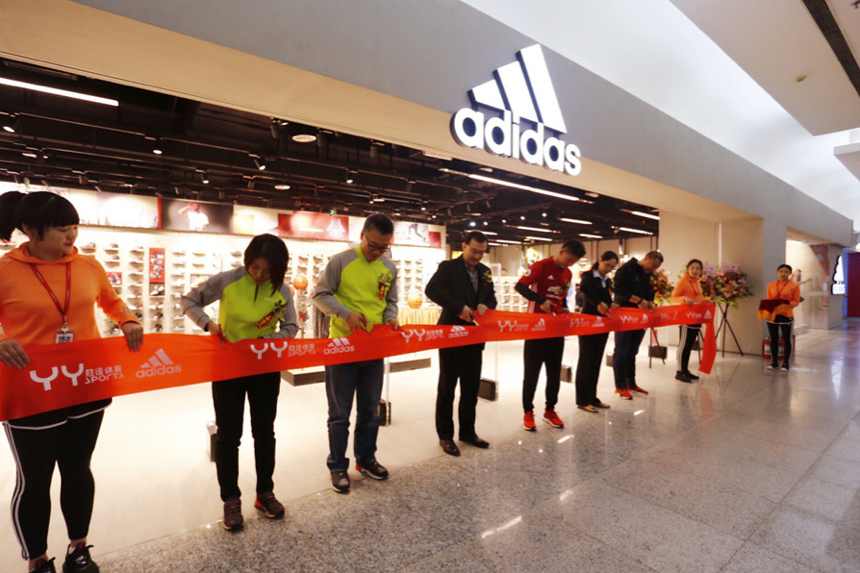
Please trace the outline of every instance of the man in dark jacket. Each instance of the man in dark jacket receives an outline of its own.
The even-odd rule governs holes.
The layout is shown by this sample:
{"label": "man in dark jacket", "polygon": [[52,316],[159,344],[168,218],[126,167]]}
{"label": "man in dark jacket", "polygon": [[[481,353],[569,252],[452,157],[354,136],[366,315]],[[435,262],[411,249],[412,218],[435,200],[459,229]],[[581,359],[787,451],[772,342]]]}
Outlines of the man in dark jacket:
{"label": "man in dark jacket", "polygon": [[[482,232],[473,231],[467,235],[462,245],[463,254],[456,259],[441,262],[437,271],[428,283],[424,293],[443,308],[438,324],[447,325],[474,325],[475,316],[483,315],[486,310],[495,309],[496,305],[492,275],[488,267],[479,262],[488,251],[488,240]],[[483,343],[439,349],[440,370],[436,408],[436,428],[443,451],[450,455],[459,456],[460,452],[454,441],[453,402],[458,379],[460,383],[459,424],[459,440],[481,448],[489,448],[489,443],[478,437],[475,431],[475,412],[481,375]]]}
{"label": "man in dark jacket", "polygon": [[[616,272],[614,280],[615,292],[615,303],[621,307],[634,308],[650,311],[654,308],[654,292],[649,276],[660,267],[663,261],[662,253],[651,251],[640,261],[633,257],[621,266]],[[635,359],[646,329],[615,332],[615,349],[613,355],[613,366],[616,388],[615,393],[623,399],[632,400],[631,391],[643,394],[649,393],[638,386],[635,379]]]}

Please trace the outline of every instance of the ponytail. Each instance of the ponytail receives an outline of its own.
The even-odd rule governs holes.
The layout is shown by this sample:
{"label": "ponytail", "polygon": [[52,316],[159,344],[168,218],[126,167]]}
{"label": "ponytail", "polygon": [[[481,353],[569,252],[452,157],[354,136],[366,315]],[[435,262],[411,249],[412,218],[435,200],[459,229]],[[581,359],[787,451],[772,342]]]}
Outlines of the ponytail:
{"label": "ponytail", "polygon": [[16,228],[23,232],[25,225],[36,231],[40,239],[43,235],[45,230],[54,227],[63,227],[73,225],[78,225],[80,221],[78,213],[75,208],[68,200],[61,196],[50,192],[34,192],[26,194],[14,191],[0,195],[0,240],[9,241]]}
{"label": "ponytail", "polygon": [[17,218],[15,217],[18,205],[25,195],[16,191],[11,191],[0,195],[0,240],[8,242],[16,228],[20,228]]}

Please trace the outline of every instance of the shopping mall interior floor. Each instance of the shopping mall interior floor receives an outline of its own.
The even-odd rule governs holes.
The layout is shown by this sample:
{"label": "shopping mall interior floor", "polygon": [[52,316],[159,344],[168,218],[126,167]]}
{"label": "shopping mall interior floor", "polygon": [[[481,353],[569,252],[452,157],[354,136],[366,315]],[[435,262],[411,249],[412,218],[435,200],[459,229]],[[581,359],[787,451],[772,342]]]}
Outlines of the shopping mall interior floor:
{"label": "shopping mall interior floor", "polygon": [[[639,384],[651,393],[626,402],[613,397],[611,370],[603,367],[598,395],[613,407],[594,415],[576,409],[573,386],[563,383],[558,410],[566,425],[561,431],[539,422],[536,433],[521,430],[521,343],[503,343],[486,351],[485,373],[501,378],[499,401],[478,403],[478,432],[493,445],[486,451],[461,444],[462,458],[443,455],[433,432],[436,367],[392,375],[393,425],[380,430],[378,458],[393,474],[387,482],[368,481],[352,470],[353,490],[348,496],[330,491],[324,460],[327,451],[325,398],[320,385],[294,387],[284,384],[279,402],[276,492],[287,508],[284,520],[268,520],[253,510],[253,460],[249,428],[241,456],[246,526],[240,533],[226,533],[218,522],[221,510],[213,465],[208,460],[205,422],[212,417],[208,385],[117,399],[108,412],[93,464],[98,486],[90,541],[103,572],[282,571],[370,572],[673,571],[692,572],[859,571],[860,562],[860,322],[849,322],[841,330],[808,332],[798,337],[796,361],[790,373],[766,372],[761,357],[719,356],[712,374],[691,385],[674,380],[674,348],[665,365],[656,361],[650,370],[644,348],[638,360]],[[1,570],[25,571],[8,518],[0,520]],[[15,483],[8,446],[0,449],[0,498],[9,500]],[[62,552],[64,529],[56,502],[49,543],[54,556]],[[577,343],[569,338],[564,363],[575,364]],[[543,406],[543,380],[535,404]]]}

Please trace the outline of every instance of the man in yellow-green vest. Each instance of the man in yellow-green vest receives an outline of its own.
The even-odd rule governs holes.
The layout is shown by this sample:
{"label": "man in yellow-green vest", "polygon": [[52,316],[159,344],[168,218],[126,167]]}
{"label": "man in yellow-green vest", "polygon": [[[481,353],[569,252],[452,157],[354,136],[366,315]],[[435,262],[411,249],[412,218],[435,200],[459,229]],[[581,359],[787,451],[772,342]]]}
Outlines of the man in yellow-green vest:
{"label": "man in yellow-green vest", "polygon": [[[391,247],[394,231],[393,223],[386,215],[374,214],[366,219],[358,246],[333,256],[321,275],[313,297],[314,303],[319,310],[331,316],[330,336],[332,340],[327,351],[338,354],[353,351],[346,337],[359,329],[370,330],[375,324],[390,324],[397,328],[397,271],[394,264],[385,254]],[[328,402],[328,426],[330,450],[327,462],[331,475],[332,488],[339,493],[348,493],[350,488],[348,469],[350,460],[346,456],[349,433],[349,420],[354,396],[357,414],[354,436],[354,449],[357,470],[376,480],[386,480],[390,472],[376,460],[376,444],[379,424],[378,411],[383,382],[384,360],[378,359],[326,366],[325,383]]]}

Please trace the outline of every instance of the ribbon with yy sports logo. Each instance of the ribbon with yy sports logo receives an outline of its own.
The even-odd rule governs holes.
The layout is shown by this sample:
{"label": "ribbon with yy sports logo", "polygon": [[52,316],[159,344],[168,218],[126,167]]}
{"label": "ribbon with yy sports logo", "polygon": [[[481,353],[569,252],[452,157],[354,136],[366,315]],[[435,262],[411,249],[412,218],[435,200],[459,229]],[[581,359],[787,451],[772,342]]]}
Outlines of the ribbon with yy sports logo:
{"label": "ribbon with yy sports logo", "polygon": [[707,327],[699,371],[710,373],[716,353],[713,325],[714,304],[660,306],[650,313],[635,309],[615,309],[606,317],[570,313],[557,316],[513,312],[489,311],[477,318],[480,326],[411,325],[395,330],[390,326],[376,325],[370,334],[361,330],[345,338],[323,339],[257,339],[222,345],[210,336],[167,334],[146,334],[141,352],[129,352],[122,337],[89,340],[57,345],[30,346],[25,349],[32,361],[27,367],[20,370],[0,365],[0,421],[17,418],[101,399],[262,373],[376,359],[427,350],[496,341],[583,335],[674,325],[706,323]]}

